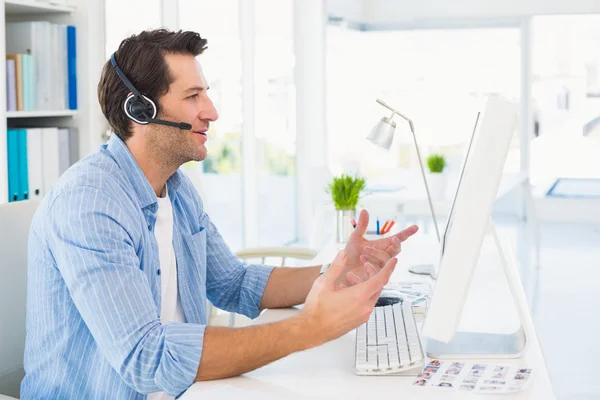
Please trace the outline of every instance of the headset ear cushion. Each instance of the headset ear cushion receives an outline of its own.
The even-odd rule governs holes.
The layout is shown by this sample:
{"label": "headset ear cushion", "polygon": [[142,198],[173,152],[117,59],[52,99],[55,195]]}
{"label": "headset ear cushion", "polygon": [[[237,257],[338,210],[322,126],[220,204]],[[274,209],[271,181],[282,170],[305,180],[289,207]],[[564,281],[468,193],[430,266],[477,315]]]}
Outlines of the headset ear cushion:
{"label": "headset ear cushion", "polygon": [[142,96],[142,102],[146,107],[146,111],[145,109],[146,115],[150,118],[156,118],[157,112],[157,108],[154,102],[149,98],[143,95]]}
{"label": "headset ear cushion", "polygon": [[146,108],[144,104],[140,101],[139,100],[135,100],[130,102],[129,107],[130,112],[136,119],[145,120],[147,115],[146,112]]}
{"label": "headset ear cushion", "polygon": [[138,97],[133,94],[129,95],[124,104],[124,110],[127,116],[132,120],[137,123],[142,124],[147,124],[150,122],[148,120],[156,117],[157,110],[154,102],[147,97],[142,95],[142,98]]}

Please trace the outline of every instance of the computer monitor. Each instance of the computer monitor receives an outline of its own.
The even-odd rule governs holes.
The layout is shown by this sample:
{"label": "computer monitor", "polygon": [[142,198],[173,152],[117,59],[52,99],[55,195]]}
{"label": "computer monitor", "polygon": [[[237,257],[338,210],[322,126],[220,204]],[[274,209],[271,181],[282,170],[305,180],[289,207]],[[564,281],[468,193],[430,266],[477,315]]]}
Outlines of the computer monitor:
{"label": "computer monitor", "polygon": [[[440,261],[437,271],[437,277],[422,332],[423,336],[428,337],[428,353],[432,343],[437,344],[450,343],[455,337],[468,292],[479,257],[484,236],[489,227],[492,210],[503,173],[504,166],[517,119],[517,106],[513,103],[497,98],[489,98],[479,118],[465,157],[459,181],[441,244]],[[471,341],[475,339],[461,337],[460,341]]]}

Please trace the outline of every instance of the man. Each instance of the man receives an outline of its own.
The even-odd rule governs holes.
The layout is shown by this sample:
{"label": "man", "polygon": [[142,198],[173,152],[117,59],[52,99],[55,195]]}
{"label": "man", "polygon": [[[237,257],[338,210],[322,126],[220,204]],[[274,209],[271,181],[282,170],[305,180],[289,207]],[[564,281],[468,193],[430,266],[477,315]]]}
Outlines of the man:
{"label": "man", "polygon": [[[345,334],[367,320],[382,289],[394,269],[401,242],[417,231],[414,226],[389,239],[369,242],[362,237],[369,219],[365,211],[361,214],[357,228],[345,249],[320,278],[323,267],[295,268],[275,268],[259,265],[244,266],[231,252],[206,213],[192,183],[178,169],[184,162],[204,160],[209,124],[219,117],[207,94],[208,86],[196,57],[204,51],[207,42],[194,32],[145,31],[124,40],[103,70],[98,89],[100,105],[114,133],[109,143],[68,170],[42,202],[32,224],[29,253],[26,354],[22,398],[43,399],[99,398],[122,399],[163,399],[183,393],[194,381],[223,378],[245,373],[296,351],[314,347]],[[219,308],[255,317],[263,309],[305,304],[304,308],[294,319],[239,329],[207,326],[206,298]]]}

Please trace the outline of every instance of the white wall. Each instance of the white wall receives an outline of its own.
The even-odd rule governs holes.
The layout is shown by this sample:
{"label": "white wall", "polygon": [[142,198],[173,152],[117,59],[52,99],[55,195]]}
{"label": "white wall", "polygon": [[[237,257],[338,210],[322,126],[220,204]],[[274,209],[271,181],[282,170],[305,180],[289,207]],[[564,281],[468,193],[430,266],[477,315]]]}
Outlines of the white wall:
{"label": "white wall", "polygon": [[79,109],[78,115],[72,123],[79,128],[80,142],[80,157],[84,157],[88,153],[97,149],[103,141],[103,134],[106,130],[108,125],[101,111],[97,96],[97,87],[103,66],[106,59],[104,52],[105,44],[104,2],[79,0],[70,2],[78,7],[75,16],[75,23],[77,27],[77,58]]}
{"label": "white wall", "polygon": [[325,26],[326,16],[323,0],[297,0],[294,4],[294,38],[296,105],[296,164],[298,219],[298,238],[308,240],[315,227],[315,202],[325,185],[327,177],[327,128],[326,105],[326,66],[325,62],[326,44]]}
{"label": "white wall", "polygon": [[569,14],[600,13],[600,1],[594,0],[446,0],[328,0],[327,7],[330,15],[343,18],[350,22],[361,24],[366,28],[383,27],[407,27],[440,23],[447,24],[453,20],[465,24],[475,20],[485,20],[496,23],[504,24],[520,17],[526,16],[552,14]]}

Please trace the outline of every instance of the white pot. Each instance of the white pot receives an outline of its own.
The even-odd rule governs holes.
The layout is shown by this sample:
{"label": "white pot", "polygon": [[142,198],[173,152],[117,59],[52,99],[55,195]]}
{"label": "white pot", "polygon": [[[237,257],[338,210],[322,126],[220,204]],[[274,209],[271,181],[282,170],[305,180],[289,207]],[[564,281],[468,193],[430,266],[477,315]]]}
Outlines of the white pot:
{"label": "white pot", "polygon": [[447,178],[446,174],[442,172],[443,173],[427,173],[427,181],[429,188],[430,193],[433,200],[441,200],[445,199],[445,196],[447,184]]}
{"label": "white pot", "polygon": [[355,219],[356,214],[355,210],[336,210],[336,243],[346,243],[349,237],[352,233],[354,231],[354,227],[352,223],[353,219]]}

